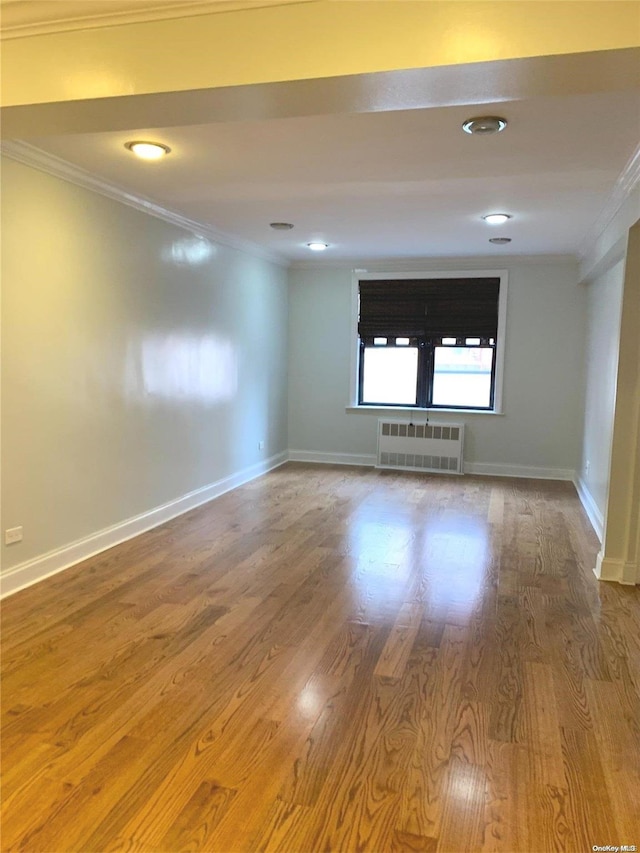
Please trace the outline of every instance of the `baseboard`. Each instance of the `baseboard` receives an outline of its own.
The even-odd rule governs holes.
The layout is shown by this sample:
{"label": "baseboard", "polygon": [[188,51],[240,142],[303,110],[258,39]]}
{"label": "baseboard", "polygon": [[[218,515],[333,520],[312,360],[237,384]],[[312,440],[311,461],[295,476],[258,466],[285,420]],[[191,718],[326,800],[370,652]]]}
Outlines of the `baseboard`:
{"label": "baseboard", "polygon": [[290,450],[288,457],[290,461],[310,462],[315,463],[365,466],[375,467],[376,460],[376,456],[372,454],[354,454],[310,451],[296,450]]}
{"label": "baseboard", "polygon": [[604,535],[604,518],[588,488],[581,477],[576,476],[573,480],[579,499],[600,542],[602,543]]}
{"label": "baseboard", "polygon": [[288,455],[285,451],[270,458],[146,512],[43,555],[33,558],[7,570],[0,575],[0,597],[4,598],[44,579],[168,521],[218,497],[278,467],[287,461]]}
{"label": "baseboard", "polygon": [[[491,476],[512,477],[574,481],[575,471],[571,469],[544,468],[494,463],[472,463],[466,462],[464,466],[464,473]],[[355,454],[294,450],[289,450],[289,460],[294,461],[365,466],[375,467],[377,457],[373,454]]]}
{"label": "baseboard", "polygon": [[596,566],[593,571],[597,578],[602,581],[614,581],[624,585],[634,585],[640,581],[640,574],[638,564],[605,557],[601,550],[597,557]]}
{"label": "baseboard", "polygon": [[573,481],[575,474],[574,469],[552,468],[547,468],[498,463],[482,463],[464,462],[464,473],[491,476],[537,479],[543,479]]}

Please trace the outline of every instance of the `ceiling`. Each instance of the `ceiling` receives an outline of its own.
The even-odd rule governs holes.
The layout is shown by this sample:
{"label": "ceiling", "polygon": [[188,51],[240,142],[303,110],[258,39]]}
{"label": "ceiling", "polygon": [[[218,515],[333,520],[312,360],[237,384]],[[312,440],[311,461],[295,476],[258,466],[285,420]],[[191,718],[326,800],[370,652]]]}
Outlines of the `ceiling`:
{"label": "ceiling", "polygon": [[[509,236],[513,242],[500,250],[506,254],[577,253],[640,137],[640,93],[622,93],[540,98],[506,104],[487,104],[482,113],[502,114],[510,121],[504,133],[489,137],[470,136],[461,131],[462,121],[478,111],[464,106],[344,115],[329,115],[49,137],[31,140],[37,147],[191,219],[265,246],[295,261],[306,257],[308,240],[328,241],[332,258],[480,255],[497,252],[488,237]],[[146,163],[135,159],[123,146],[133,138],[152,139],[169,145],[173,151],[162,162]],[[480,217],[493,211],[506,212],[514,216],[505,226],[487,226]],[[293,222],[291,232],[274,232],[268,225],[274,221]]]}
{"label": "ceiling", "polygon": [[[60,172],[60,159],[101,184],[196,222],[203,233],[229,235],[259,247],[286,262],[332,260],[557,254],[583,253],[594,228],[630,176],[627,168],[640,141],[640,74],[628,75],[629,65],[617,61],[624,51],[606,51],[558,64],[558,57],[507,61],[466,66],[464,81],[458,69],[437,68],[430,77],[416,77],[420,70],[316,81],[293,97],[293,89],[268,90],[245,86],[225,90],[240,106],[199,110],[191,92],[130,101],[120,110],[121,101],[87,102],[83,108],[92,121],[80,126],[90,132],[77,132],[72,123],[55,132],[20,134],[43,163],[50,156]],[[462,133],[462,122],[473,115],[504,115],[509,125],[499,136],[479,137]],[[171,146],[171,154],[155,164],[137,161],[123,144],[132,139],[151,139]],[[491,212],[507,212],[513,217],[503,226],[488,226],[480,217]],[[310,253],[306,244],[315,239],[330,244],[322,258]],[[117,6],[158,6],[151,0],[111,0]],[[150,102],[156,118],[151,125],[136,124]],[[287,233],[270,229],[270,221],[292,222],[295,227]],[[3,7],[37,5],[33,0],[3,0]],[[497,248],[489,238],[505,236],[513,242]],[[365,78],[385,95],[372,97]],[[169,5],[198,4],[189,0],[171,0]],[[69,8],[74,0],[57,0]]]}

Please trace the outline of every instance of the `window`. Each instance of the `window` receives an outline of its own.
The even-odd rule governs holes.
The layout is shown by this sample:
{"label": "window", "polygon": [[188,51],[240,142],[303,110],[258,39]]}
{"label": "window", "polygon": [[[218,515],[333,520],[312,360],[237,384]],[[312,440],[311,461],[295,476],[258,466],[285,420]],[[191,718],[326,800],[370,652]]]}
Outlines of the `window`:
{"label": "window", "polygon": [[493,411],[496,403],[497,348],[500,295],[500,275],[474,277],[375,279],[359,281],[359,323],[358,406],[402,406],[428,408],[460,408]]}

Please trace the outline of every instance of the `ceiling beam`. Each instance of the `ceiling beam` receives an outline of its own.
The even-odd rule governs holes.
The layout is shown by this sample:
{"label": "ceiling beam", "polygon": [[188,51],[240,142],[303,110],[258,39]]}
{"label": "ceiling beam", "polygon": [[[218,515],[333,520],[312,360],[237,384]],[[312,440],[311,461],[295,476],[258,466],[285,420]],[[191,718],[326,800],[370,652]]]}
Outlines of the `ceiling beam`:
{"label": "ceiling beam", "polygon": [[640,90],[640,48],[478,63],[448,67],[426,68],[319,79],[131,96],[9,107],[3,108],[0,129],[3,139],[26,139],[67,134],[163,128],[233,121],[247,121],[310,116],[448,107],[505,103],[533,98]]}
{"label": "ceiling beam", "polygon": [[9,106],[57,103],[325,78],[416,68],[432,68],[498,60],[622,49],[640,45],[640,4],[635,0],[445,0],[434,2],[407,0],[350,0],[346,2],[318,1],[184,18],[55,33],[7,40],[3,43],[1,104]]}

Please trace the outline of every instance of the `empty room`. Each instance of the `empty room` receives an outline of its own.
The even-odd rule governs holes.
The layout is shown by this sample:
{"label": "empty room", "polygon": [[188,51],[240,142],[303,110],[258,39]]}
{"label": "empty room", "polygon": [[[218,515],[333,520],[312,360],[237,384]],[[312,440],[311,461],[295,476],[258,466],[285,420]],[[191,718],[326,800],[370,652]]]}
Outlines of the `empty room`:
{"label": "empty room", "polygon": [[1,423],[2,763],[1,850],[27,853],[417,851],[529,853],[638,850],[640,833],[640,1],[608,0],[1,0]]}

